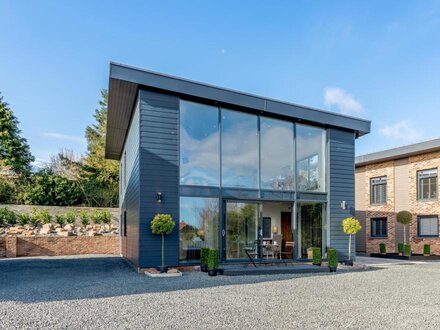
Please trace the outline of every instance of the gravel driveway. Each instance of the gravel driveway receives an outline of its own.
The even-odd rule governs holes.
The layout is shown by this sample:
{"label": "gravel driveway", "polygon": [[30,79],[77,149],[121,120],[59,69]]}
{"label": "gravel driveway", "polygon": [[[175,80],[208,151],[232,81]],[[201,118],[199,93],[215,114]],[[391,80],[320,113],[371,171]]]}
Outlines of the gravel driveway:
{"label": "gravel driveway", "polygon": [[186,273],[182,278],[164,279],[151,279],[132,270],[120,259],[115,257],[82,258],[22,259],[0,260],[0,329],[220,329],[272,329],[361,328],[382,329],[397,328],[440,329],[440,263],[431,263],[412,265],[398,265],[371,271],[314,275],[241,276],[209,278],[206,274]]}

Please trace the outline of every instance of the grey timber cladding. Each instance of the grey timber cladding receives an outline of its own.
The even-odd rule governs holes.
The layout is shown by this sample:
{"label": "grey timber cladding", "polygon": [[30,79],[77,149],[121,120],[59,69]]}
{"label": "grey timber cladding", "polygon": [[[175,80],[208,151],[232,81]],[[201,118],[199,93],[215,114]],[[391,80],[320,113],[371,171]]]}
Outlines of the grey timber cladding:
{"label": "grey timber cladding", "polygon": [[[329,168],[329,199],[330,203],[329,207],[330,217],[330,246],[338,249],[338,259],[343,260],[348,257],[348,235],[344,234],[342,227],[342,220],[347,217],[355,215],[355,202],[354,198],[355,194],[355,189],[354,185],[355,179],[355,169],[354,165],[355,151],[355,142],[354,133],[335,129],[329,129],[329,147],[330,151]],[[352,258],[355,254],[355,238],[353,235],[352,240]],[[341,207],[341,201],[346,201],[348,209],[344,210]]]}
{"label": "grey timber cladding", "polygon": [[[179,232],[178,228],[179,222],[179,98],[174,96],[152,92],[141,89],[139,93],[140,103],[140,184],[140,250],[139,267],[151,267],[161,265],[161,236],[151,234],[150,223],[157,213],[170,213],[176,224],[172,233],[165,237],[165,263],[169,265],[177,265],[179,261]],[[157,192],[161,192],[163,196],[163,203],[157,203],[156,198]]]}
{"label": "grey timber cladding", "polygon": [[[123,223],[124,212],[126,212],[126,235],[121,237],[121,250],[123,255],[133,264],[138,264],[139,254],[139,207],[140,190],[139,147],[140,136],[139,127],[139,104],[137,102],[129,127],[120,163],[121,173],[121,178],[120,183],[121,187],[120,202],[120,207],[122,219],[121,224]],[[121,229],[125,227],[122,225]]]}

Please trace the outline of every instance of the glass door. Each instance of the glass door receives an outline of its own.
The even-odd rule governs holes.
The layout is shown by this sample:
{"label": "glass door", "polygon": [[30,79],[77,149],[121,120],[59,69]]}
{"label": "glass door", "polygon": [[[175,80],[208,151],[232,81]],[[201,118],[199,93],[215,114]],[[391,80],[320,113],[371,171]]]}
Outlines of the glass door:
{"label": "glass door", "polygon": [[326,241],[325,203],[303,202],[299,202],[297,209],[298,233],[298,243],[299,241],[298,251],[299,257],[306,258],[308,257],[307,249],[313,247],[320,247],[323,255],[325,253]]}
{"label": "glass door", "polygon": [[254,247],[256,248],[258,238],[260,211],[260,204],[255,202],[247,202],[225,201],[225,234],[226,260],[243,259],[247,258],[245,248]]}

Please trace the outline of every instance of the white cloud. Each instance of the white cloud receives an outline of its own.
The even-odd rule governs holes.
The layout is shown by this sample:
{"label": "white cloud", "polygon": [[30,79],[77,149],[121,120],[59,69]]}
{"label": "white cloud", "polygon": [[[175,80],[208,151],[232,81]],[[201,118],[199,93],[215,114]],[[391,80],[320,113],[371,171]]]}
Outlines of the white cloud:
{"label": "white cloud", "polygon": [[360,102],[355,99],[352,95],[343,90],[344,89],[338,88],[329,87],[324,89],[324,101],[326,106],[330,107],[334,106],[338,109],[340,113],[348,115],[356,115],[363,114],[364,110]]}
{"label": "white cloud", "polygon": [[403,120],[393,124],[384,126],[379,129],[379,133],[385,137],[406,142],[415,142],[422,138],[422,133],[417,130],[412,124],[409,120]]}
{"label": "white cloud", "polygon": [[67,135],[59,133],[47,132],[42,134],[44,135],[43,136],[47,138],[55,139],[60,140],[66,140],[75,142],[86,143],[86,139],[82,137],[76,136]]}

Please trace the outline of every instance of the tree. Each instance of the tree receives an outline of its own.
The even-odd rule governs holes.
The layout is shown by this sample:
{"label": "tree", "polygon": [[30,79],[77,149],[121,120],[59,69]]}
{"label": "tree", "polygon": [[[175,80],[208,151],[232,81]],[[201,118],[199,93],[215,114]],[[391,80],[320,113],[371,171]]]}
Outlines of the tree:
{"label": "tree", "polygon": [[0,167],[9,167],[16,173],[20,175],[28,175],[31,171],[31,163],[34,159],[30,152],[29,146],[26,139],[20,136],[21,132],[18,127],[19,122],[6,102],[3,101],[3,98],[0,94]]}
{"label": "tree", "polygon": [[401,211],[397,213],[396,218],[397,222],[403,224],[404,232],[404,244],[406,244],[406,225],[410,224],[412,220],[412,214],[408,211]]}
{"label": "tree", "polygon": [[351,260],[351,237],[359,232],[362,228],[359,221],[356,219],[352,217],[347,217],[349,218],[345,218],[342,222],[343,228],[344,233],[349,235],[349,259],[347,260]]}
{"label": "tree", "polygon": [[87,203],[91,206],[118,206],[119,168],[118,161],[104,159],[106,133],[108,94],[107,90],[102,90],[101,93],[102,98],[99,102],[99,109],[96,109],[94,116],[96,123],[86,128],[87,150],[87,154],[82,165],[82,176]]}
{"label": "tree", "polygon": [[175,225],[175,223],[173,220],[172,216],[168,214],[157,214],[151,222],[151,229],[153,234],[161,235],[162,237],[162,257],[161,272],[166,272],[165,270],[164,259],[164,235],[167,235],[171,233]]}

